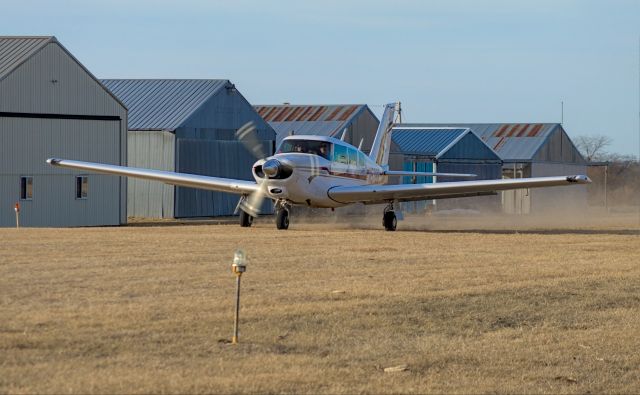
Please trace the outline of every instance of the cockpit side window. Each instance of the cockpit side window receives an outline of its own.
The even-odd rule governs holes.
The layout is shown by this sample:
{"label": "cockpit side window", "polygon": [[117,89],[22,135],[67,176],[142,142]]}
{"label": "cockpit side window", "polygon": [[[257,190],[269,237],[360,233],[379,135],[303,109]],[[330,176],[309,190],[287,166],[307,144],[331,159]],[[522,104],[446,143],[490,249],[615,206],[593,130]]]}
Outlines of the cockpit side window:
{"label": "cockpit side window", "polygon": [[366,162],[364,153],[363,153],[360,151],[358,151],[358,166],[361,167],[365,166]]}
{"label": "cockpit side window", "polygon": [[356,150],[352,148],[348,148],[349,161],[349,165],[356,166],[357,164],[357,152]]}
{"label": "cockpit side window", "polygon": [[334,162],[345,164],[349,164],[348,152],[347,147],[340,145],[336,144],[335,146],[334,144]]}

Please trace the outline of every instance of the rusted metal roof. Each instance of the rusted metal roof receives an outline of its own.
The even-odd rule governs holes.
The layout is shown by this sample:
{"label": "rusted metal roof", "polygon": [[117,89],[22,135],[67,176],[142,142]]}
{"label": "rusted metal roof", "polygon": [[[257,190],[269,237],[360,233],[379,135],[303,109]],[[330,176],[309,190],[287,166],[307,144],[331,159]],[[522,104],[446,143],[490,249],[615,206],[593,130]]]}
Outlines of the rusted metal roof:
{"label": "rusted metal roof", "polygon": [[0,81],[6,76],[36,53],[46,45],[51,42],[56,42],[55,37],[51,36],[38,37],[12,36],[0,36]]}
{"label": "rusted metal roof", "polygon": [[[546,141],[549,136],[558,128],[563,128],[559,123],[475,123],[453,123],[449,124],[441,123],[430,123],[426,124],[419,124],[419,126],[432,127],[444,127],[469,128],[476,134],[504,160],[513,162],[518,161],[526,162],[532,160],[538,150]],[[401,126],[412,126],[412,124],[404,124]]]}
{"label": "rusted metal roof", "polygon": [[295,134],[334,136],[338,135],[364,111],[370,111],[367,105],[360,104],[346,105],[296,105],[285,104],[281,105],[258,105],[254,106],[259,115],[270,124],[277,134],[277,140],[278,144],[284,137]]}

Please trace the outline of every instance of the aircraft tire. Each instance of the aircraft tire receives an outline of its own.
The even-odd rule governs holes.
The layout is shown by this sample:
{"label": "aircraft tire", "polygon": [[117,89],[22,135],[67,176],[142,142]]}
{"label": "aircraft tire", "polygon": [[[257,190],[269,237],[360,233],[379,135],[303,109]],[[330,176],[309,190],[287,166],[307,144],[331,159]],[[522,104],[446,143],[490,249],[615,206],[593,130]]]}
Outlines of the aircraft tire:
{"label": "aircraft tire", "polygon": [[289,225],[289,214],[288,210],[284,209],[281,209],[277,211],[276,218],[276,225],[277,229],[281,230],[285,230],[288,229]]}
{"label": "aircraft tire", "polygon": [[386,231],[395,231],[396,229],[397,223],[397,219],[395,213],[392,211],[388,211],[384,213],[383,220],[383,225]]}
{"label": "aircraft tire", "polygon": [[240,226],[243,227],[251,227],[253,219],[253,217],[249,214],[241,210],[240,211]]}

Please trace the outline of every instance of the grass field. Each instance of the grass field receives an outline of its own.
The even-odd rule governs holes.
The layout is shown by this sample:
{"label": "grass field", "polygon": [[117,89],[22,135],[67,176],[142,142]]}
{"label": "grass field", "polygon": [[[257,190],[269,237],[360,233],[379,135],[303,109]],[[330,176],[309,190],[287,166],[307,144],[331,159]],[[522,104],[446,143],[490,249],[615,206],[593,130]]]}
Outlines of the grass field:
{"label": "grass field", "polygon": [[[0,229],[0,393],[263,393],[487,393],[638,393],[640,389],[640,236],[614,230],[518,232],[383,231],[325,224],[295,225],[287,232],[275,231],[273,224],[260,223],[250,229],[221,225],[183,226],[142,226],[72,229]],[[246,249],[252,262],[243,278],[240,344],[230,345],[235,281],[229,269],[235,248]],[[406,364],[407,371],[388,373],[383,368]]]}

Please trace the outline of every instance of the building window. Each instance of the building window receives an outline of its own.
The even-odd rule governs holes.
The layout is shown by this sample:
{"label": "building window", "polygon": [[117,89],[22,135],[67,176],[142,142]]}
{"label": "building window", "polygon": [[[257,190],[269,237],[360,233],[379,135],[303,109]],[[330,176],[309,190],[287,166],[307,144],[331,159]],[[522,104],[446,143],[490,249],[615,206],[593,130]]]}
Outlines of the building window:
{"label": "building window", "polygon": [[76,199],[86,199],[88,195],[88,177],[86,176],[77,176],[76,179]]}
{"label": "building window", "polygon": [[20,199],[23,200],[32,200],[33,198],[33,177],[28,176],[30,177],[21,177],[20,186]]}

